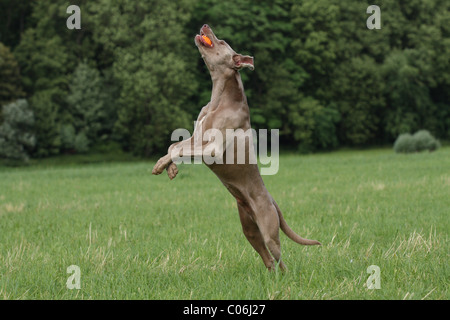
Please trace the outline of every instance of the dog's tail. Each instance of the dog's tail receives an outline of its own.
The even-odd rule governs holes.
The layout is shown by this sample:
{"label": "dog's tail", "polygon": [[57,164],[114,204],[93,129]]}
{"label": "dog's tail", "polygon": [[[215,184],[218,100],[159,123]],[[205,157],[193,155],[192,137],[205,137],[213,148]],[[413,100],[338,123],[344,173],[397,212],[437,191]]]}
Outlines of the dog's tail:
{"label": "dog's tail", "polygon": [[292,240],[297,243],[303,245],[321,245],[320,241],[306,239],[301,237],[292,230],[285,221],[281,211],[275,201],[273,199],[273,203],[278,213],[280,222],[280,227],[283,232]]}

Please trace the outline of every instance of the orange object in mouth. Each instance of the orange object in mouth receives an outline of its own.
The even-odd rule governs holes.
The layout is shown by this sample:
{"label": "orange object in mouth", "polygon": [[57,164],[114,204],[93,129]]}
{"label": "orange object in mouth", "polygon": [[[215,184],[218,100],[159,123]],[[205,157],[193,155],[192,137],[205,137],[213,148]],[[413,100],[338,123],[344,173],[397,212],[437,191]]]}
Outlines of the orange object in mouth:
{"label": "orange object in mouth", "polygon": [[212,41],[205,35],[203,35],[201,36],[204,41],[208,46],[212,47]]}

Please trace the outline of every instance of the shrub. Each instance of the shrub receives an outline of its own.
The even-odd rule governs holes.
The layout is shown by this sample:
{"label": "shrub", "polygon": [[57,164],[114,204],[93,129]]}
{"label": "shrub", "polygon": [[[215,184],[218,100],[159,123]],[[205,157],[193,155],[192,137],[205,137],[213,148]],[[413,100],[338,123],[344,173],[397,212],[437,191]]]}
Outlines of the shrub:
{"label": "shrub", "polygon": [[12,160],[28,161],[28,153],[35,145],[36,140],[32,130],[34,123],[34,116],[25,99],[20,99],[12,103],[7,104],[2,107],[3,122],[0,126],[0,157]]}
{"label": "shrub", "polygon": [[397,153],[408,153],[417,152],[414,139],[412,135],[408,133],[404,133],[406,134],[401,134],[396,140],[394,144],[394,151]]}
{"label": "shrub", "polygon": [[421,151],[425,150],[432,151],[437,150],[440,146],[440,142],[433,137],[427,130],[420,130],[413,135],[413,138],[415,141],[417,151]]}
{"label": "shrub", "polygon": [[394,151],[397,153],[407,153],[418,152],[426,150],[431,151],[437,150],[440,146],[440,142],[433,137],[427,130],[421,130],[412,135],[408,133],[402,134],[397,138],[394,144]]}

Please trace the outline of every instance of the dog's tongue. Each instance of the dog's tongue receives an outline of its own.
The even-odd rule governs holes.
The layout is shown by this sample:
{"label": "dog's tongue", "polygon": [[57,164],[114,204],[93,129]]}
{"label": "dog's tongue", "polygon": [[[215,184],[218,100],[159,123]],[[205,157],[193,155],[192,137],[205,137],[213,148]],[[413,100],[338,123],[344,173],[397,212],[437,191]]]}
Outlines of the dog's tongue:
{"label": "dog's tongue", "polygon": [[202,38],[207,45],[212,46],[212,42],[206,35],[202,35]]}

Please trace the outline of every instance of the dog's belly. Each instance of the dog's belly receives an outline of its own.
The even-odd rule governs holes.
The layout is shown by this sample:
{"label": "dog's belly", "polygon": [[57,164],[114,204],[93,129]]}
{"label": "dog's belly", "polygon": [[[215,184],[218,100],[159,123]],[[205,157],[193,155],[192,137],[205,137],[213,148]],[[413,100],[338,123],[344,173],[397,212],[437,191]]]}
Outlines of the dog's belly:
{"label": "dog's belly", "polygon": [[256,164],[220,164],[212,163],[214,164],[207,165],[218,177],[222,182],[226,183],[235,184],[235,183],[242,184],[249,183],[253,184],[263,182],[259,172],[258,168]]}
{"label": "dog's belly", "polygon": [[255,195],[259,195],[266,194],[267,192],[257,166],[256,164],[210,164],[212,165],[207,165],[216,175],[228,190],[238,201],[247,201]]}

